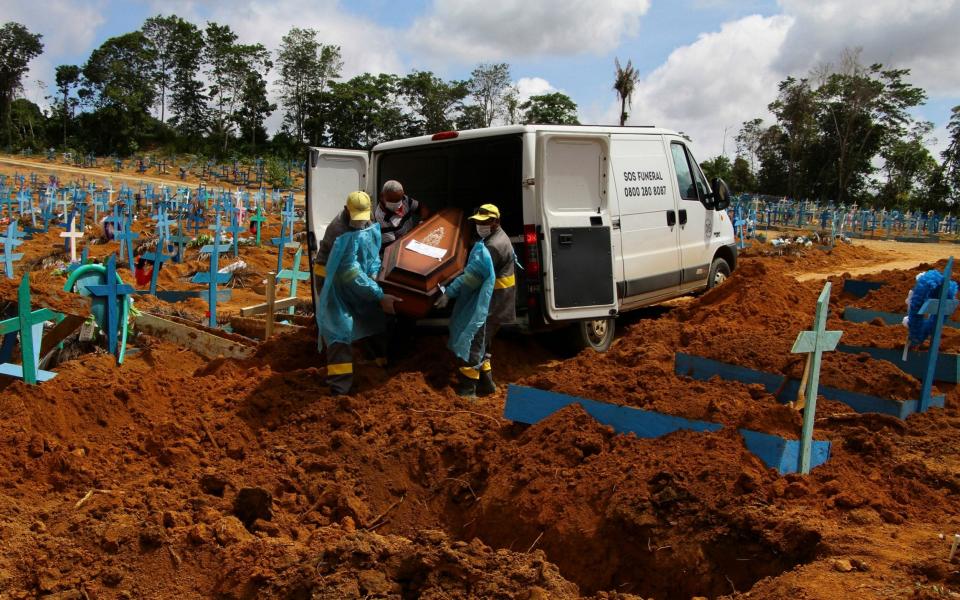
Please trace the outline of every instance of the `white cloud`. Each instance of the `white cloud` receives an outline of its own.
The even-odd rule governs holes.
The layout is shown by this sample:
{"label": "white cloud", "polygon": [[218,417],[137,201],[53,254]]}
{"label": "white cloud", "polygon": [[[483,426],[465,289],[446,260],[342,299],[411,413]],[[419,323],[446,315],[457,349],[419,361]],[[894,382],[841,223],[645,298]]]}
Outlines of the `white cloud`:
{"label": "white cloud", "polygon": [[[105,5],[103,0],[49,0],[44,2],[17,2],[4,7],[3,22],[12,21],[21,23],[33,33],[42,33],[43,54],[31,62],[29,71],[23,82],[25,97],[43,107],[48,105],[45,96],[53,93],[55,85],[54,76],[55,66],[71,60],[75,54],[84,52],[96,43],[97,30],[104,22],[103,10]],[[46,85],[46,89],[40,88],[40,82]]]}
{"label": "white cloud", "polygon": [[[640,81],[633,96],[633,109],[628,108],[629,124],[652,124],[684,132],[692,137],[699,161],[723,151],[726,127],[726,153],[733,155],[733,139],[743,121],[767,114],[766,105],[772,100],[781,76],[772,66],[793,22],[792,18],[784,16],[764,17],[754,15],[724,24],[718,32],[700,35],[694,43],[674,50],[666,62]],[[608,123],[616,123],[620,104],[612,103],[599,117]]]}
{"label": "white cloud", "polygon": [[547,80],[539,77],[525,77],[519,79],[515,84],[517,91],[518,101],[522,103],[529,99],[531,96],[540,95],[557,91]]}
{"label": "white cloud", "polygon": [[454,60],[473,62],[513,59],[528,56],[602,54],[615,50],[625,38],[636,34],[640,17],[648,11],[651,0],[594,0],[590,2],[579,0],[487,0],[483,2],[465,2],[453,0],[435,0],[426,15],[415,21],[406,39],[414,51],[435,61]]}
{"label": "white cloud", "polygon": [[824,0],[816,3],[805,0],[780,0],[784,12],[794,17],[795,23],[785,41],[777,67],[783,73],[805,74],[811,68],[822,63],[836,63],[843,49],[860,47],[864,50],[860,58],[866,65],[876,61],[887,67],[910,68],[912,72],[909,81],[935,95],[960,95],[960,45],[956,44],[957,26],[960,22],[960,0],[913,0],[906,2],[899,0]]}

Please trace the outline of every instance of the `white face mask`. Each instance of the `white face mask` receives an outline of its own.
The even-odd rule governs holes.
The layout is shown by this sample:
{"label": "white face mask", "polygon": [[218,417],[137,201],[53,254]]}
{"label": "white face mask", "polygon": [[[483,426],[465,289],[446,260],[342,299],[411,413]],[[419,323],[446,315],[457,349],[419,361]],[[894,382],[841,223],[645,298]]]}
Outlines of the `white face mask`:
{"label": "white face mask", "polygon": [[392,212],[395,212],[402,204],[402,200],[394,202],[385,201],[384,204],[386,208]]}
{"label": "white face mask", "polygon": [[485,239],[487,237],[492,233],[492,226],[488,225],[481,225],[477,224],[476,229],[477,233],[480,237]]}

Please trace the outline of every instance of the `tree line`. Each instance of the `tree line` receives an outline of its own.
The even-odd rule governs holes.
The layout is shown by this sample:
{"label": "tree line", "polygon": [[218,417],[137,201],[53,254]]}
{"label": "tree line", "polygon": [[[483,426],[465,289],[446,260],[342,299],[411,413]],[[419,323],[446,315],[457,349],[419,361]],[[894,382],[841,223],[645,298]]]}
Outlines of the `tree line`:
{"label": "tree line", "polygon": [[908,82],[909,69],[889,69],[880,64],[862,65],[859,50],[845,49],[837,65],[821,65],[806,77],[788,77],[779,83],[777,97],[767,106],[775,119],[771,124],[758,117],[743,123],[736,137],[736,155],[733,162],[721,155],[702,163],[707,176],[723,176],[737,192],[757,192],[838,204],[893,207],[926,210],[953,210],[960,193],[960,106],[953,107],[948,126],[948,146],[938,159],[928,149],[934,124],[914,119],[909,112],[926,101],[926,91]]}
{"label": "tree line", "polygon": [[[428,71],[415,70],[405,75],[363,73],[347,80],[342,77],[343,58],[339,46],[322,43],[315,30],[292,27],[273,53],[261,44],[244,44],[228,25],[209,22],[202,28],[175,15],[149,17],[138,30],[108,39],[92,52],[83,65],[58,65],[47,111],[19,95],[29,62],[43,51],[42,36],[13,21],[0,26],[0,146],[8,150],[53,148],[125,156],[149,150],[203,154],[209,156],[269,154],[298,158],[306,145],[367,148],[386,140],[447,130],[486,127],[496,123],[577,123],[577,104],[561,92],[536,95],[521,103],[507,63],[479,64],[468,79],[447,81]],[[282,128],[271,137],[265,129],[265,120],[277,110],[282,111]],[[272,102],[267,85],[274,83],[279,104]]]}

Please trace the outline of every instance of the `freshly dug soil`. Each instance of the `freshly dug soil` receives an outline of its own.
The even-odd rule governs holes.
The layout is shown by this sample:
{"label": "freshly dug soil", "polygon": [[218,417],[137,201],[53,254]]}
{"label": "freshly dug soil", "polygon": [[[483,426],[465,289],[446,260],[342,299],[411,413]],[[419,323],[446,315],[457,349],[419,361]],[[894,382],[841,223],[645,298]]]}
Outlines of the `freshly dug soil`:
{"label": "freshly dug soil", "polygon": [[[252,359],[204,359],[184,348],[139,334],[123,366],[101,350],[59,364],[55,380],[33,387],[10,381],[0,391],[0,592],[2,598],[658,598],[944,598],[960,592],[956,565],[948,560],[952,534],[960,530],[960,461],[956,454],[960,407],[954,386],[939,385],[948,406],[902,420],[883,415],[857,414],[841,403],[818,400],[815,437],[832,443],[830,460],[807,476],[777,474],[745,448],[737,427],[797,437],[801,416],[758,387],[716,380],[701,382],[673,374],[677,350],[799,378],[803,357],[789,353],[798,332],[809,329],[822,282],[800,283],[788,275],[786,258],[746,256],[728,283],[697,298],[624,317],[611,351],[565,358],[548,340],[502,332],[493,345],[494,376],[502,389],[492,396],[469,401],[453,394],[454,366],[441,331],[421,331],[401,344],[389,369],[378,368],[356,348],[355,393],[335,398],[324,383],[324,355],[317,353],[316,330],[310,325],[259,343]],[[530,427],[502,419],[505,383],[519,383],[726,425],[715,433],[678,432],[655,440],[616,434],[574,404]],[[821,384],[889,397],[915,398],[918,382],[882,361],[830,352],[824,358]],[[902,328],[840,322],[844,299],[835,281],[828,327],[845,331],[843,341],[897,347]],[[856,263],[887,260],[885,255],[834,249],[833,254],[796,256],[789,269],[843,272]],[[73,302],[42,261],[53,255],[40,245],[24,258],[35,261],[36,298],[52,304]],[[200,321],[200,309],[143,299],[136,305]],[[241,254],[259,275],[277,255],[245,247]],[[189,264],[170,269],[164,284],[185,289]],[[883,274],[898,286],[916,273]],[[1,297],[11,301],[15,286],[5,285]]]}

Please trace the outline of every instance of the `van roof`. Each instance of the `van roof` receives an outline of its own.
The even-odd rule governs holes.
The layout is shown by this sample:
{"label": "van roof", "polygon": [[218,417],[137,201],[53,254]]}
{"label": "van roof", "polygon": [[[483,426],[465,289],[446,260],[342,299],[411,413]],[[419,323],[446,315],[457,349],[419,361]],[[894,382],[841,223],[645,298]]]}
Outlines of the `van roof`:
{"label": "van roof", "polygon": [[[582,133],[629,134],[678,135],[676,131],[650,126],[611,126],[589,125],[507,125],[480,129],[464,130],[457,131],[455,139],[460,140],[476,139],[495,136],[533,132]],[[440,140],[433,140],[434,134],[379,143],[373,148],[374,152],[449,141],[455,138],[447,138]]]}

